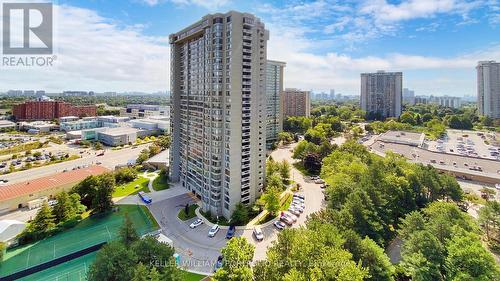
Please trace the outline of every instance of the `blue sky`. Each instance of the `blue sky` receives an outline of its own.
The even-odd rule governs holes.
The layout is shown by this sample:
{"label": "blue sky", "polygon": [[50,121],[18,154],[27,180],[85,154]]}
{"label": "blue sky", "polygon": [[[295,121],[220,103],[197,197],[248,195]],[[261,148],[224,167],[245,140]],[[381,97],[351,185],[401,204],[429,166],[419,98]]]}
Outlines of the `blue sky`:
{"label": "blue sky", "polygon": [[324,0],[310,1],[277,1],[191,0],[100,0],[75,1],[57,0],[57,26],[58,66],[52,69],[0,69],[1,80],[0,90],[32,88],[53,91],[73,89],[101,91],[155,91],[169,89],[168,71],[169,57],[168,35],[192,23],[208,13],[235,10],[254,13],[263,20],[270,31],[270,40],[268,44],[268,58],[288,62],[285,71],[285,86],[321,91],[332,89],[345,94],[359,94],[359,73],[381,69],[404,72],[404,86],[413,89],[420,95],[476,95],[475,66],[478,60],[500,60],[500,2],[496,0],[411,0],[389,1],[385,0],[333,1]]}

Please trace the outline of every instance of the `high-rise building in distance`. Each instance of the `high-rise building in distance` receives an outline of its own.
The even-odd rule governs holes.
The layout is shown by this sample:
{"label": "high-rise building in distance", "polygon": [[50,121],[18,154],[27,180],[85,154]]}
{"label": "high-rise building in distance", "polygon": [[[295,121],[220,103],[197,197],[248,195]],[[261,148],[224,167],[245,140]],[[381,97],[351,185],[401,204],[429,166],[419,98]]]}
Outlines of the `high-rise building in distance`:
{"label": "high-rise building in distance", "polygon": [[290,88],[286,88],[283,94],[283,98],[284,118],[291,116],[301,116],[310,117],[310,91],[303,91],[298,89]]}
{"label": "high-rise building in distance", "polygon": [[386,118],[387,117],[399,117],[402,110],[402,72],[391,72],[379,71],[375,73],[361,73],[361,89],[360,102],[362,110],[366,111],[370,119],[378,117]]}
{"label": "high-rise building in distance", "polygon": [[179,181],[181,185],[201,198],[203,210],[229,219],[237,203],[251,204],[261,195],[265,173],[266,103],[265,80],[268,32],[260,19],[250,14],[232,11],[224,14],[220,13],[207,15],[197,22],[178,32],[170,35],[171,53],[171,131],[172,137],[170,171],[172,181]]}
{"label": "high-rise building in distance", "polygon": [[403,103],[411,105],[414,105],[415,103],[415,91],[411,90],[407,88],[403,88],[403,98],[402,96]]}
{"label": "high-rise building in distance", "polygon": [[482,115],[488,116],[492,118],[500,118],[500,63],[493,61],[480,61],[476,67],[477,71],[477,100],[478,104],[479,114]]}
{"label": "high-rise building in distance", "polygon": [[284,68],[287,64],[284,62],[268,60],[266,68],[266,89],[267,107],[266,130],[266,144],[267,148],[271,147],[273,143],[277,141],[278,135],[282,130],[283,124],[283,101],[282,96],[284,88],[283,87],[283,80]]}

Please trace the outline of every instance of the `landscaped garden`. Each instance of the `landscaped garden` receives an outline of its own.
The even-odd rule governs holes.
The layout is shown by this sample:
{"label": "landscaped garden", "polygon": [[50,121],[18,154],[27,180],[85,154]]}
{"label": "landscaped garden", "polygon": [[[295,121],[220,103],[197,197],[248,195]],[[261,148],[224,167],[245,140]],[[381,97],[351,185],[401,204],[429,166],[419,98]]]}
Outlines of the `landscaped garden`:
{"label": "landscaped garden", "polygon": [[149,192],[148,184],[150,179],[139,176],[139,177],[132,181],[128,183],[116,186],[114,191],[112,195],[114,197],[120,197],[137,194],[140,191]]}

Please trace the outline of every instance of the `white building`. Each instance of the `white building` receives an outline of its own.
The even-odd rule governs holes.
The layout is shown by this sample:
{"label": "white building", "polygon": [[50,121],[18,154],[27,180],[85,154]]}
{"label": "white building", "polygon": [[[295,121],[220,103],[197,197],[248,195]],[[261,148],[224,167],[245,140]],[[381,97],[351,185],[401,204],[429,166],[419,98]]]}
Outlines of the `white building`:
{"label": "white building", "polygon": [[273,143],[277,141],[278,135],[282,130],[283,126],[283,99],[282,95],[284,90],[283,83],[284,68],[287,63],[276,61],[268,60],[266,68],[266,91],[267,107],[266,130],[266,144],[269,149]]}
{"label": "white building", "polygon": [[384,117],[400,117],[402,110],[402,72],[391,72],[379,71],[375,73],[361,73],[361,91],[360,102],[362,110],[366,111],[370,117],[370,115]]}
{"label": "white building", "polygon": [[493,61],[480,61],[476,67],[477,71],[477,100],[478,104],[479,114],[488,116],[492,118],[500,118],[500,63]]}
{"label": "white building", "polygon": [[133,119],[147,118],[151,116],[165,116],[170,117],[170,107],[168,106],[153,105],[139,104],[130,104],[120,110],[120,116],[124,116],[129,117]]}
{"label": "white building", "polygon": [[203,210],[229,219],[237,203],[252,204],[260,195],[263,187],[265,172],[266,104],[265,77],[268,33],[260,19],[251,14],[232,11],[224,14],[220,13],[207,15],[197,22],[170,36],[171,50],[171,127],[172,136],[171,157],[171,180],[179,181],[181,185],[201,198]]}

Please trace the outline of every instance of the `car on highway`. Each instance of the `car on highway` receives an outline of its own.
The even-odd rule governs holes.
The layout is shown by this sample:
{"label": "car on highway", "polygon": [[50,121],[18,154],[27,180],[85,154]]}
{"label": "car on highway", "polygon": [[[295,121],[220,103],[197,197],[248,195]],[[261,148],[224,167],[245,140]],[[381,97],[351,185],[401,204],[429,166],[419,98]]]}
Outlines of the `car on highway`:
{"label": "car on highway", "polygon": [[226,239],[230,239],[234,237],[236,231],[236,227],[233,225],[231,225],[228,230],[226,234]]}
{"label": "car on highway", "polygon": [[265,238],[264,237],[262,230],[258,227],[254,227],[253,232],[254,237],[255,235],[256,240],[261,241]]}
{"label": "car on highway", "polygon": [[199,218],[196,219],[196,220],[191,223],[189,227],[192,229],[193,229],[202,224],[203,224],[203,220]]}
{"label": "car on highway", "polygon": [[209,230],[208,235],[210,237],[214,237],[220,229],[219,225],[217,224],[216,224]]}
{"label": "car on highway", "polygon": [[278,220],[273,223],[275,227],[279,230],[283,230],[286,226],[285,223],[281,222],[283,221]]}

